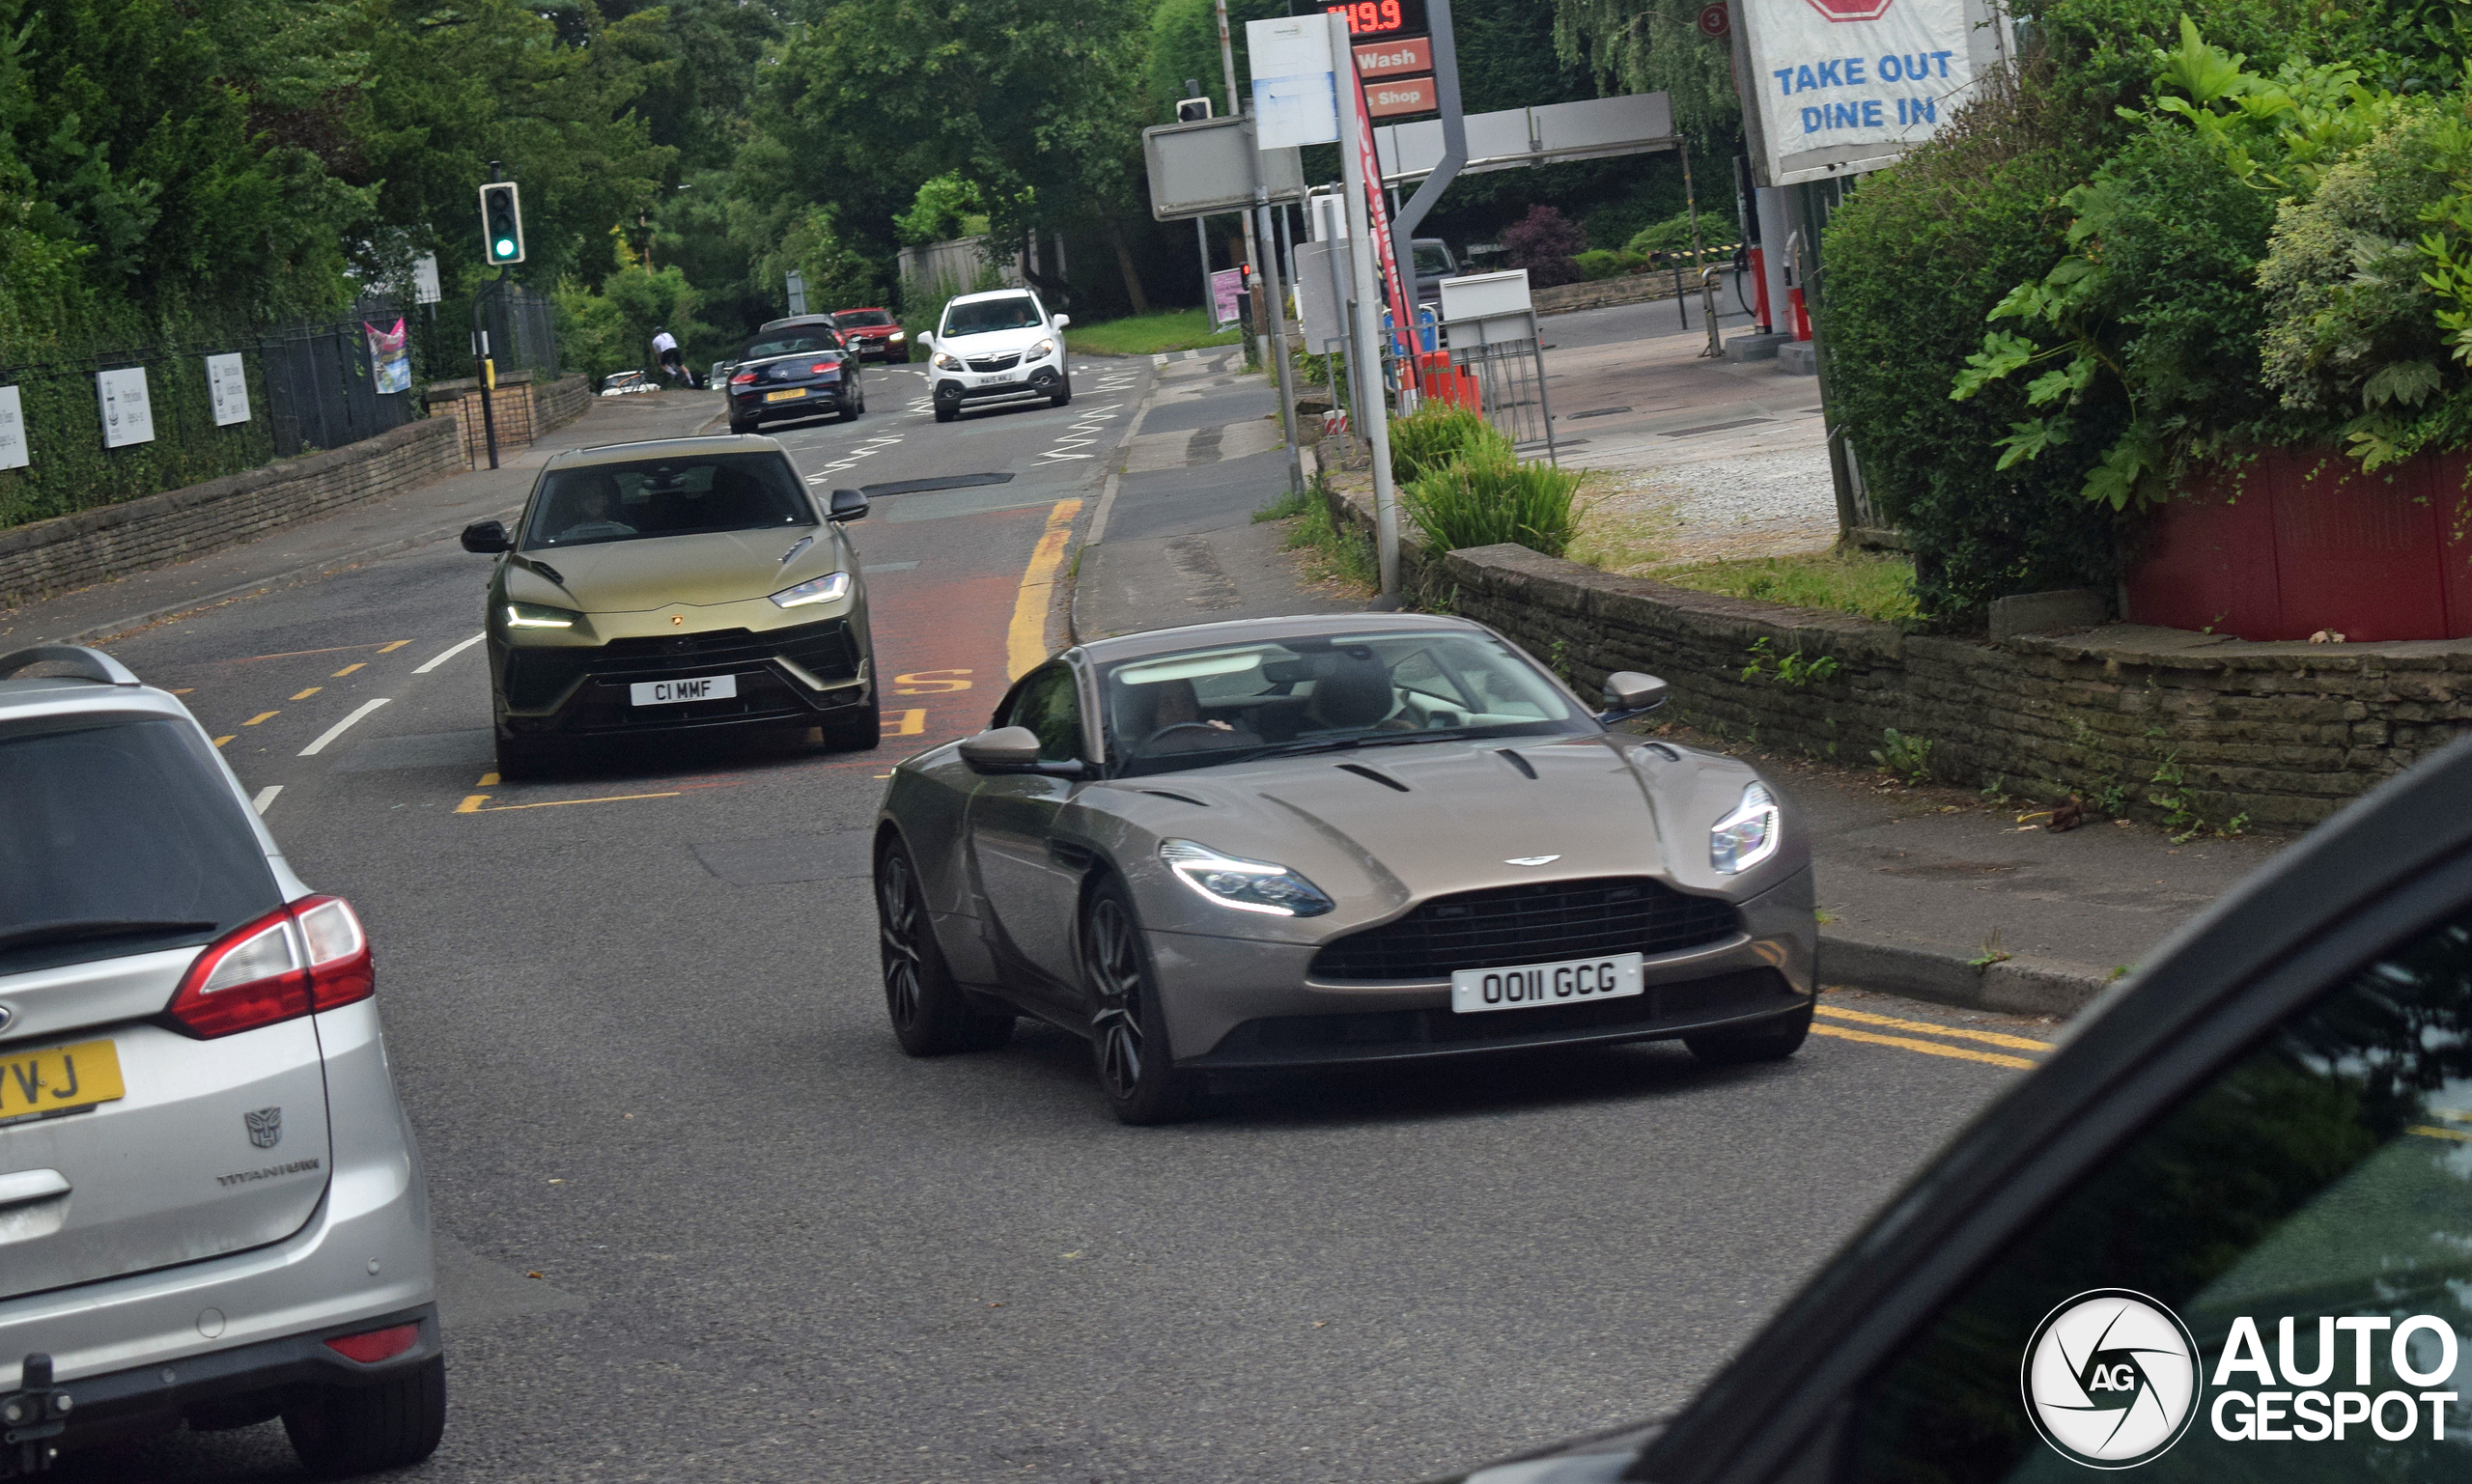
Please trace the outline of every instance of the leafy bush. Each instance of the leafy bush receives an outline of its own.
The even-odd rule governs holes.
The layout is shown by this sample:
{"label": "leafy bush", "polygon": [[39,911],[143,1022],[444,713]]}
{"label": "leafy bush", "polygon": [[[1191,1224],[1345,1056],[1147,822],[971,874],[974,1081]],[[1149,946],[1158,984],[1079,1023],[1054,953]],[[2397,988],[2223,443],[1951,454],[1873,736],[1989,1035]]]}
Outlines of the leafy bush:
{"label": "leafy bush", "polygon": [[1399,491],[1402,505],[1439,549],[1447,551],[1509,543],[1521,545],[1548,555],[1562,555],[1577,527],[1575,496],[1583,476],[1543,463],[1524,462],[1497,454],[1485,454],[1428,469]]}
{"label": "leafy bush", "polygon": [[1551,206],[1533,205],[1525,218],[1504,231],[1503,239],[1510,267],[1528,269],[1533,287],[1550,287],[1579,281],[1583,273],[1573,260],[1587,247],[1585,230]]}
{"label": "leafy bush", "polygon": [[[1693,217],[1687,210],[1643,229],[1632,237],[1626,244],[1626,252],[1641,258],[1656,252],[1689,252],[1693,246]],[[1714,245],[1716,238],[1710,233],[1721,224],[1715,219],[1703,215],[1700,223],[1701,246]],[[1728,239],[1737,234],[1726,233]]]}
{"label": "leafy bush", "polygon": [[1591,249],[1577,255],[1573,261],[1585,278],[1590,281],[1608,279],[1638,271],[1646,266],[1644,260],[1629,252],[1605,249]]}
{"label": "leafy bush", "polygon": [[1411,415],[1392,419],[1388,427],[1393,482],[1405,486],[1425,473],[1471,456],[1503,459],[1512,457],[1512,440],[1492,427],[1480,412],[1459,406],[1432,402]]}

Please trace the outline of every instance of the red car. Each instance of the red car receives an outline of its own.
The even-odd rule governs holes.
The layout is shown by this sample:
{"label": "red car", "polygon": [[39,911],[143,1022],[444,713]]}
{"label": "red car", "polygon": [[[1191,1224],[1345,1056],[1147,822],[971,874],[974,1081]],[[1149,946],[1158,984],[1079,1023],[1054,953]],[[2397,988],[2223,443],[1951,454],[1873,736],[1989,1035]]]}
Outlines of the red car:
{"label": "red car", "polygon": [[906,332],[885,309],[865,306],[835,312],[829,317],[835,327],[841,331],[854,351],[864,357],[891,362],[907,362],[910,358]]}

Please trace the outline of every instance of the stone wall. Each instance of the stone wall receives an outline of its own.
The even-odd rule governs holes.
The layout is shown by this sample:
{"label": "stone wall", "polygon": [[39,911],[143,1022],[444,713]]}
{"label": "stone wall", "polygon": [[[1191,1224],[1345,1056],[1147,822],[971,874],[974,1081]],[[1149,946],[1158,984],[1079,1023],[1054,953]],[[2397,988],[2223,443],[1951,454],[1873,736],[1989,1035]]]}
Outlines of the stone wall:
{"label": "stone wall", "polygon": [[[1674,295],[1674,277],[1671,268],[1531,290],[1533,311],[1540,316],[1656,300],[1671,300]],[[1684,292],[1695,313],[1699,309],[1700,291],[1697,269],[1685,269]],[[1721,308],[1730,304],[1732,292],[1730,280],[1721,280],[1717,286]]]}
{"label": "stone wall", "polygon": [[[587,378],[577,375],[537,383],[528,371],[502,377],[489,398],[496,443],[501,454],[529,446],[541,434],[581,415],[590,406],[594,396]],[[486,467],[488,444],[477,381],[473,378],[431,383],[425,396],[432,412],[451,411],[462,419],[464,459],[470,467]]]}
{"label": "stone wall", "polygon": [[190,558],[257,538],[275,528],[316,518],[338,506],[388,496],[465,471],[455,416],[437,414],[359,442],[193,486],[0,531],[0,606],[17,606],[54,593]]}
{"label": "stone wall", "polygon": [[[1929,742],[1929,771],[1943,781],[2055,799],[2070,795],[2157,823],[2302,826],[2321,821],[2354,797],[2472,728],[2472,640],[2370,644],[2249,643],[2210,634],[2127,625],[1992,641],[1911,633],[1859,617],[1711,595],[1599,571],[1509,545],[1435,555],[1403,541],[1403,579],[1426,603],[1492,625],[1588,693],[1616,668],[1652,672],[1671,685],[1671,714],[1699,728],[1769,747],[1867,767],[1888,729]],[[1744,678],[1761,639],[1770,653],[1837,662],[1829,678],[1789,686],[1768,665]],[[1369,530],[1369,495],[1334,493],[1334,518]]]}

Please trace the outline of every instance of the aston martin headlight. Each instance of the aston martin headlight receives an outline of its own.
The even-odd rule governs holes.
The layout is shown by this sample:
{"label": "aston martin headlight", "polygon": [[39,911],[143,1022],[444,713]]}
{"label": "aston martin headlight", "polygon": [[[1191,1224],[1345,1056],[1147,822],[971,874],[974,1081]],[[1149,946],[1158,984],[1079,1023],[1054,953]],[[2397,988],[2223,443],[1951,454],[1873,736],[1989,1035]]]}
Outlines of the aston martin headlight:
{"label": "aston martin headlight", "polygon": [[848,572],[837,572],[799,584],[772,595],[771,602],[785,609],[821,602],[835,602],[846,596],[850,590],[851,580]]}
{"label": "aston martin headlight", "polygon": [[1034,361],[1046,358],[1053,352],[1055,346],[1053,339],[1041,339],[1029,350],[1024,359]]}
{"label": "aston martin headlight", "polygon": [[1169,839],[1159,846],[1160,857],[1185,884],[1215,904],[1240,910],[1285,916],[1314,916],[1333,910],[1334,903],[1309,881],[1281,865],[1230,856],[1190,840]]}
{"label": "aston martin headlight", "polygon": [[1773,797],[1762,784],[1747,785],[1737,808],[1712,827],[1710,849],[1712,866],[1720,873],[1733,874],[1748,870],[1768,858],[1778,849],[1781,833],[1780,810]]}
{"label": "aston martin headlight", "polygon": [[966,369],[964,362],[958,357],[947,352],[938,351],[933,358],[933,365],[939,369],[959,372]]}
{"label": "aston martin headlight", "polygon": [[510,602],[505,605],[506,624],[511,629],[573,629],[582,616],[576,612],[540,604]]}

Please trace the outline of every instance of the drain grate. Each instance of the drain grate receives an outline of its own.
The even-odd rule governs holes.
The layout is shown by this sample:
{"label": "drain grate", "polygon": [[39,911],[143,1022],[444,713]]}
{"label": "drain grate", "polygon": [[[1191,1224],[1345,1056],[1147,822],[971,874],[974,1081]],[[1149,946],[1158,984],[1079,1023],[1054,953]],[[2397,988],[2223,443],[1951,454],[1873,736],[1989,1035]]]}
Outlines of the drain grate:
{"label": "drain grate", "polygon": [[1769,417],[1755,417],[1665,432],[1659,434],[1670,438],[1685,437],[1773,422]]}
{"label": "drain grate", "polygon": [[1629,412],[1634,409],[1628,406],[1598,408],[1564,414],[1562,420],[1579,420]]}

